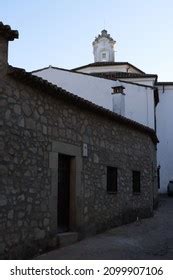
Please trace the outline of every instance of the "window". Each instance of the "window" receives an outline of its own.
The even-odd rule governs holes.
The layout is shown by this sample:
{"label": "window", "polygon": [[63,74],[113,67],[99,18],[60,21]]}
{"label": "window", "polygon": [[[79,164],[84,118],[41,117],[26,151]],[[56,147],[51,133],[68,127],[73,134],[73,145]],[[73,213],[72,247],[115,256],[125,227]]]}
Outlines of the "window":
{"label": "window", "polygon": [[131,172],[133,173],[133,192],[136,193],[140,193],[140,171],[135,171]]}
{"label": "window", "polygon": [[106,61],[106,53],[104,51],[102,54],[102,61]]}
{"label": "window", "polygon": [[112,193],[116,193],[117,191],[117,168],[108,166],[107,169],[107,192]]}

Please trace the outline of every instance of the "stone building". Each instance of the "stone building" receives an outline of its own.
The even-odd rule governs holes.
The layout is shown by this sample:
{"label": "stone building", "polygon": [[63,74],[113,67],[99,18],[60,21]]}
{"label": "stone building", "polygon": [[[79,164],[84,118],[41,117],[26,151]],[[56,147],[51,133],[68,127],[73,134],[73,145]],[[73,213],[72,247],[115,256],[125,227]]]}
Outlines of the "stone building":
{"label": "stone building", "polygon": [[63,232],[76,233],[79,239],[89,235],[94,234],[111,227],[132,221],[139,217],[150,217],[153,212],[153,207],[157,200],[156,167],[156,150],[157,138],[154,130],[94,104],[23,70],[8,65],[8,42],[18,37],[18,33],[7,26],[0,23],[0,146],[0,252],[1,258],[26,258],[37,252],[37,248],[45,249],[52,246],[56,246]]}

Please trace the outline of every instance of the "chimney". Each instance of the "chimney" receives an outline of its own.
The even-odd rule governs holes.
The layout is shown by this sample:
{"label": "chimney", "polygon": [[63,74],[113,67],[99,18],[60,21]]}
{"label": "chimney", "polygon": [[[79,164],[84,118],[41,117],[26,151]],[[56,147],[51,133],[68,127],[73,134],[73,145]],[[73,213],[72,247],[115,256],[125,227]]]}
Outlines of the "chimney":
{"label": "chimney", "polygon": [[4,25],[1,21],[0,24],[0,72],[3,73],[7,71],[8,61],[8,43],[9,41],[13,41],[16,38],[18,38],[18,31],[16,30],[12,30],[10,26],[6,25]]}
{"label": "chimney", "polygon": [[125,87],[122,86],[119,82],[118,80],[117,82],[117,86],[113,87],[112,88],[112,96],[113,112],[114,112],[120,115],[124,116],[125,114],[125,95],[124,91]]}

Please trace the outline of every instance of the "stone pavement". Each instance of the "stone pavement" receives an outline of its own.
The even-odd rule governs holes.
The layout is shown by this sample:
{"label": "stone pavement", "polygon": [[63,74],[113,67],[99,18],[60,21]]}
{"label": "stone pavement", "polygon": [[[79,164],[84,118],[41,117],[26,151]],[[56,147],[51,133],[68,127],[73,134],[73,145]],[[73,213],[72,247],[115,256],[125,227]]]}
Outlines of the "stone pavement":
{"label": "stone pavement", "polygon": [[159,208],[154,212],[154,217],[135,222],[134,223],[115,228],[90,238],[85,239],[77,243],[70,246],[54,250],[39,256],[35,259],[52,259],[56,260],[61,259],[71,259],[69,260],[78,259],[126,259],[173,259],[173,197],[162,196],[160,197]]}

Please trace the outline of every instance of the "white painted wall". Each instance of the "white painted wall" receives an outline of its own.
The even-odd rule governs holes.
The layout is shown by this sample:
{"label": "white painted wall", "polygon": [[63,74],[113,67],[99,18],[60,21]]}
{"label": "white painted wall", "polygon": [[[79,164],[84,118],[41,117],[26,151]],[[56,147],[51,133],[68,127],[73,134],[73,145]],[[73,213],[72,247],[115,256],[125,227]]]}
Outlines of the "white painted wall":
{"label": "white painted wall", "polygon": [[164,90],[162,86],[159,86],[159,95],[160,101],[158,105],[157,106],[156,112],[157,124],[157,134],[160,142],[158,145],[158,155],[157,153],[158,165],[159,163],[161,167],[160,170],[160,184],[161,188],[160,191],[162,192],[166,192],[167,190],[167,185],[169,181],[169,180],[173,179],[173,86],[164,86]]}
{"label": "white painted wall", "polygon": [[[34,72],[33,74],[47,80],[52,83],[67,90],[68,91],[92,102],[107,109],[112,110],[113,108],[112,92],[112,88],[119,84],[119,82],[91,76],[80,73],[77,73],[66,70],[54,68],[51,67],[46,69],[40,70],[38,72]],[[125,94],[125,117],[129,118],[154,129],[154,100],[153,89],[149,87],[145,87],[138,85],[134,85],[121,82],[121,83],[125,88],[124,92]]]}
{"label": "white painted wall", "polygon": [[111,87],[116,86],[117,81],[107,80],[103,79],[94,77],[87,75],[75,73],[69,71],[59,69],[55,69],[50,67],[50,68],[40,71],[36,73],[34,72],[33,74],[43,78],[56,85],[72,93],[90,101],[94,103],[107,109],[112,110],[112,108]]}
{"label": "white painted wall", "polygon": [[129,118],[130,119],[138,121],[140,123],[150,127],[154,129],[154,98],[153,89],[149,87],[146,87],[138,85],[134,85],[125,83],[122,82],[122,84],[125,88],[124,93],[126,94],[125,97],[125,116]]}

